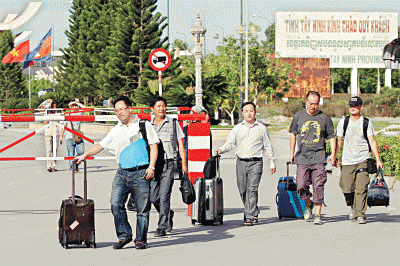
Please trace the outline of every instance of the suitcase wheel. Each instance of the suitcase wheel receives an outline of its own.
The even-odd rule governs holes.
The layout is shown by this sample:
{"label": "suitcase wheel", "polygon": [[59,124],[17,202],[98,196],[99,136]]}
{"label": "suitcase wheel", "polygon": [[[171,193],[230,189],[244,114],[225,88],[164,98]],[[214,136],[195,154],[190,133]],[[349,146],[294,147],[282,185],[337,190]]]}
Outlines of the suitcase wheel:
{"label": "suitcase wheel", "polygon": [[95,231],[92,231],[91,234],[92,234],[91,237],[91,243],[93,248],[96,248],[95,237]]}
{"label": "suitcase wheel", "polygon": [[222,224],[223,226],[223,221],[222,220],[219,222],[221,226]]}
{"label": "suitcase wheel", "polygon": [[192,221],[192,225],[195,225],[195,220],[192,219],[191,223]]}
{"label": "suitcase wheel", "polygon": [[282,216],[280,214],[279,216],[279,220],[282,220]]}
{"label": "suitcase wheel", "polygon": [[62,246],[66,249],[68,249],[68,232],[66,231],[63,232],[63,237]]}

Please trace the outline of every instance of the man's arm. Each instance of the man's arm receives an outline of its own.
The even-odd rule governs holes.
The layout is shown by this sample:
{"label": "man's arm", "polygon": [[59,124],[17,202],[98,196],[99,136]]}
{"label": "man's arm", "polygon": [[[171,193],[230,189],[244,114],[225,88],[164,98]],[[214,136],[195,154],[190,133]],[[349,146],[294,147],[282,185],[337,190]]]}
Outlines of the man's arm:
{"label": "man's arm", "polygon": [[74,158],[74,160],[78,160],[77,161],[76,163],[78,164],[87,157],[90,156],[97,154],[103,150],[104,149],[101,145],[97,143],[98,144],[93,145],[89,150],[85,152],[81,155]]}
{"label": "man's arm", "polygon": [[158,154],[158,143],[154,143],[156,144],[151,144],[149,145],[150,149],[150,158],[149,168],[147,168],[146,173],[145,179],[150,179],[154,177],[154,170],[151,168],[150,167],[153,167],[154,168],[155,166]]}
{"label": "man's arm", "polygon": [[178,140],[178,147],[180,156],[182,160],[182,169],[183,173],[188,173],[188,169],[187,162],[186,153],[183,141],[183,138]]}
{"label": "man's arm", "polygon": [[383,163],[382,163],[380,158],[378,146],[376,141],[373,135],[371,136],[369,136],[368,139],[372,150],[375,156],[377,163],[377,167],[379,170],[379,168],[383,169]]}
{"label": "man's arm", "polygon": [[296,139],[296,135],[292,133],[290,133],[290,156],[289,160],[292,165],[294,163],[295,151]]}
{"label": "man's arm", "polygon": [[230,151],[236,144],[236,134],[237,126],[235,126],[231,131],[227,139],[226,143],[222,146],[216,151],[217,155],[219,155],[226,152]]}
{"label": "man's arm", "polygon": [[336,167],[337,166],[336,153],[337,155],[336,143],[336,139],[335,137],[330,139],[329,139],[331,147],[332,152],[330,156],[329,157],[330,162],[331,160],[332,165]]}

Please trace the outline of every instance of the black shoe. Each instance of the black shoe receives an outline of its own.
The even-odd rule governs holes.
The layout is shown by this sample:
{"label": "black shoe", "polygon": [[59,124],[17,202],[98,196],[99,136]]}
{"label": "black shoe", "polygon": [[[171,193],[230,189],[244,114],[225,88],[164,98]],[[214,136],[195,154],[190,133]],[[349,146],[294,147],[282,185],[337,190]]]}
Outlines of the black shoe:
{"label": "black shoe", "polygon": [[138,249],[146,249],[147,248],[147,244],[142,242],[135,242],[135,248]]}
{"label": "black shoe", "polygon": [[124,246],[132,241],[132,238],[130,237],[125,239],[120,239],[118,242],[113,245],[113,249],[122,249]]}
{"label": "black shoe", "polygon": [[173,223],[174,211],[172,210],[170,210],[169,215],[169,222],[168,220],[169,226],[166,231],[169,232],[171,232],[173,228]]}
{"label": "black shoe", "polygon": [[58,170],[56,168],[52,168],[52,170],[53,172],[57,172]]}
{"label": "black shoe", "polygon": [[54,170],[52,168],[48,168],[47,170],[48,172],[52,172]]}
{"label": "black shoe", "polygon": [[157,229],[154,235],[156,237],[162,237],[166,236],[166,229],[161,228],[157,228]]}

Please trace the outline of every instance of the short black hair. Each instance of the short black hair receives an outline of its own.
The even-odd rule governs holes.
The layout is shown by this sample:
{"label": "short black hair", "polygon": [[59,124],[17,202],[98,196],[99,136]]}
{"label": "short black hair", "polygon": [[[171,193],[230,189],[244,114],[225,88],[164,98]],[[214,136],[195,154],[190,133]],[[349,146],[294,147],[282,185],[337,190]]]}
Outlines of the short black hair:
{"label": "short black hair", "polygon": [[252,105],[253,106],[255,111],[256,111],[256,105],[252,102],[246,102],[242,104],[242,111],[244,107],[248,105]]}
{"label": "short black hair", "polygon": [[167,102],[166,101],[163,97],[159,96],[156,97],[152,99],[151,99],[150,103],[150,107],[154,108],[155,104],[159,101],[163,101],[166,106],[167,106]]}
{"label": "short black hair", "polygon": [[314,95],[312,96],[317,96],[319,100],[321,98],[319,93],[316,91],[309,91],[306,96],[306,100],[307,98],[308,100],[309,96]]}
{"label": "short black hair", "polygon": [[123,95],[124,96],[120,96],[116,98],[113,102],[113,106],[115,107],[116,103],[120,101],[124,101],[124,102],[127,107],[131,107],[132,106],[132,102],[131,101],[128,97]]}

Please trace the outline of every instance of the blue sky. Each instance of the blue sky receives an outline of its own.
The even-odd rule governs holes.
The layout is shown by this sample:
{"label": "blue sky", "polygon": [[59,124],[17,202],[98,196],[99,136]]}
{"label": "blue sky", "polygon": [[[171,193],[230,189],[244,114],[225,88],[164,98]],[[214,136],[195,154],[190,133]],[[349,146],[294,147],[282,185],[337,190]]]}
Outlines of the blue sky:
{"label": "blue sky", "polygon": [[[214,39],[216,34],[239,37],[237,32],[240,26],[240,0],[169,0],[170,20],[170,37],[172,42],[175,38],[185,40],[192,46],[189,30],[195,21],[196,17],[196,13],[200,13],[202,24],[207,27],[206,40],[206,48],[208,52],[215,52],[217,44],[223,40]],[[268,1],[258,0],[243,0],[243,18],[245,24],[249,13],[249,21],[260,26],[262,32],[259,33],[259,38],[265,41],[265,36],[264,32],[270,22],[275,20],[275,12],[283,11],[288,12],[303,11],[318,12],[398,12],[398,0],[376,1],[361,1],[349,0],[345,1],[309,0],[305,1],[293,0],[272,0]],[[64,33],[68,29],[71,4],[72,0],[42,0],[42,5],[36,15],[25,25],[14,31],[16,33],[26,30],[34,31],[30,37],[31,43],[31,50],[35,47],[51,27],[54,25],[54,42],[55,50],[68,46],[68,41]],[[19,13],[23,11],[27,4],[31,1],[41,1],[39,0],[0,0],[0,21],[3,21],[7,14],[12,13]],[[167,6],[168,0],[159,0],[157,11],[161,12],[164,16],[167,16]],[[253,17],[254,14],[265,18]],[[218,26],[210,26],[210,24],[216,25]]]}

